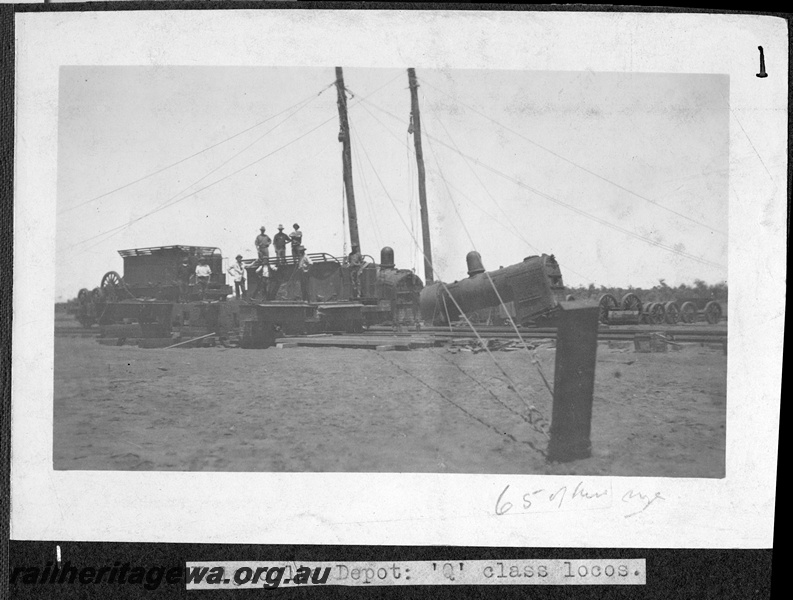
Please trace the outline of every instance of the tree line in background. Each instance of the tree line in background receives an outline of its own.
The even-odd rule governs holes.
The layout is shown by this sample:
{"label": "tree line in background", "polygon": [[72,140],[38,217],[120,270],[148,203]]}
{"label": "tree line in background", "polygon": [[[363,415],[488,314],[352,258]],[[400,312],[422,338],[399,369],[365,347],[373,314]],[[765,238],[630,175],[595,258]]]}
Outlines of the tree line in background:
{"label": "tree line in background", "polygon": [[627,293],[634,293],[641,299],[643,303],[676,301],[680,303],[690,300],[715,301],[726,303],[728,299],[728,287],[726,281],[715,284],[709,284],[699,279],[695,280],[693,285],[681,284],[675,287],[667,285],[665,280],[661,279],[658,284],[650,288],[596,286],[592,283],[588,286],[568,287],[569,293],[578,300],[592,299],[596,301],[604,294],[610,294],[619,300]]}

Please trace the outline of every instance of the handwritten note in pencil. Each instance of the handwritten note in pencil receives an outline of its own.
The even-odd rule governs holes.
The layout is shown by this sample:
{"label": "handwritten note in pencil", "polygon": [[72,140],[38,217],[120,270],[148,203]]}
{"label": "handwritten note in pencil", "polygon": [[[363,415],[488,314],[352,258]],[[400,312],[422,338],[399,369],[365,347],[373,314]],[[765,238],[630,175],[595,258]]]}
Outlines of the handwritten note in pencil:
{"label": "handwritten note in pencil", "polygon": [[507,484],[501,489],[496,501],[494,510],[496,515],[541,513],[563,511],[602,510],[616,507],[627,518],[635,517],[651,508],[654,504],[665,499],[659,490],[646,490],[635,487],[623,490],[613,486],[611,479],[595,478],[589,480],[577,479],[559,482],[555,477],[553,481],[549,480],[547,485],[532,485],[520,487]]}

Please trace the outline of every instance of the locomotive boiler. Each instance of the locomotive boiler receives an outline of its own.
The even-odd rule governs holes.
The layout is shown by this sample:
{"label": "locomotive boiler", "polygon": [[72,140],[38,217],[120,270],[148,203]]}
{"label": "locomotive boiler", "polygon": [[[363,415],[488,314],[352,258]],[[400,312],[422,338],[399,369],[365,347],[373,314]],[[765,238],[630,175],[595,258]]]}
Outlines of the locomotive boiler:
{"label": "locomotive boiler", "polygon": [[463,311],[467,315],[479,310],[504,305],[518,324],[551,318],[558,307],[558,301],[564,299],[564,286],[559,265],[553,255],[529,256],[520,263],[492,271],[485,272],[479,252],[473,251],[466,256],[469,278],[448,284],[438,282],[425,287],[420,293],[420,307],[422,319],[427,323],[446,324],[459,320]]}

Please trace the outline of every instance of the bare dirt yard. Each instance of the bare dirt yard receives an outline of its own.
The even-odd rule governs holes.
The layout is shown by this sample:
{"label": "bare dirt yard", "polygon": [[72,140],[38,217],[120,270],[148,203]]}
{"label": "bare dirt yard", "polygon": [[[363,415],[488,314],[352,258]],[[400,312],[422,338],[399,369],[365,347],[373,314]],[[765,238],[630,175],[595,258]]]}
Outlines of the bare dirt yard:
{"label": "bare dirt yard", "polygon": [[[720,347],[685,343],[680,351],[655,354],[636,353],[625,344],[599,343],[592,427],[592,458],[564,464],[548,464],[541,452],[547,448],[547,438],[522,419],[526,404],[512,390],[486,353],[452,352],[443,347],[394,352],[332,348],[302,348],[247,350],[233,348],[163,349],[101,346],[92,338],[56,337],[54,388],[54,468],[82,470],[276,471],[281,472],[421,472],[698,477],[721,478],[725,473],[726,386],[727,358]],[[494,353],[522,396],[550,421],[551,397],[525,351]],[[553,383],[555,349],[546,346],[536,350],[544,373]]]}

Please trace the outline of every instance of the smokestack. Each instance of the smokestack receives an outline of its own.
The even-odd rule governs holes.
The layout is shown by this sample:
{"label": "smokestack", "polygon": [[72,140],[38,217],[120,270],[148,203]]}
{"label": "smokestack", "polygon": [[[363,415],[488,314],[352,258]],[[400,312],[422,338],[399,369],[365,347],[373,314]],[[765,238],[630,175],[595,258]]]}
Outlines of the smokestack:
{"label": "smokestack", "polygon": [[468,268],[468,273],[469,277],[479,274],[484,272],[485,270],[482,263],[481,256],[478,252],[472,251],[467,254],[466,259],[467,264]]}
{"label": "smokestack", "polygon": [[394,250],[390,247],[386,246],[381,249],[381,256],[380,267],[390,269],[394,268],[395,264],[394,257]]}

